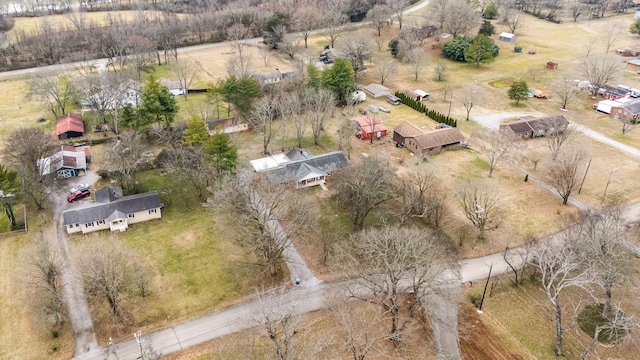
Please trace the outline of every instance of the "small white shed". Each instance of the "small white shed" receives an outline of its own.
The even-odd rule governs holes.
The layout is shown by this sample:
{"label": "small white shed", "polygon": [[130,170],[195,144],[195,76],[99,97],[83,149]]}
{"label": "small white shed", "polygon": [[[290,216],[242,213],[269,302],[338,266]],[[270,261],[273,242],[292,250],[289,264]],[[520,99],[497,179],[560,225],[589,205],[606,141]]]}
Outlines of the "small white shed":
{"label": "small white shed", "polygon": [[502,32],[499,36],[499,40],[508,42],[512,42],[516,40],[516,38],[517,38],[515,34],[504,32]]}

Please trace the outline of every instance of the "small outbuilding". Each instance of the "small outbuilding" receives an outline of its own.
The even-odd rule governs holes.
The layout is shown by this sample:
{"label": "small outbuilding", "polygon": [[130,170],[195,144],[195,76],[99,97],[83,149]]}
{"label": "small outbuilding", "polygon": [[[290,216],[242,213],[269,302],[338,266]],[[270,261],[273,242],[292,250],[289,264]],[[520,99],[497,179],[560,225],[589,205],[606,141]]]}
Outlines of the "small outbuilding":
{"label": "small outbuilding", "polygon": [[355,124],[357,133],[356,132],[356,136],[362,140],[373,138],[379,139],[387,135],[387,129],[378,117],[372,116],[363,116],[365,117],[360,117],[353,120]]}
{"label": "small outbuilding", "polygon": [[499,36],[499,40],[501,41],[510,42],[514,42],[517,38],[517,36],[516,35],[512,33],[502,32]]}
{"label": "small outbuilding", "polygon": [[82,172],[86,172],[88,164],[90,161],[90,152],[88,146],[77,147],[62,145],[60,150],[48,157],[40,159],[37,164],[42,175],[50,175],[52,174],[59,178],[67,178],[77,176]]}
{"label": "small outbuilding", "polygon": [[545,67],[548,69],[556,70],[558,66],[558,63],[549,61],[550,62],[547,62]]}
{"label": "small outbuilding", "polygon": [[627,62],[626,69],[632,71],[640,71],[640,59],[635,59]]}
{"label": "small outbuilding", "polygon": [[81,114],[67,114],[60,117],[56,120],[56,135],[60,140],[64,139],[80,137],[84,136],[84,123]]}
{"label": "small outbuilding", "polygon": [[616,50],[616,54],[621,56],[628,57],[635,57],[639,55],[640,55],[640,48],[636,47],[624,47]]}
{"label": "small outbuilding", "polygon": [[384,97],[392,94],[390,89],[382,85],[374,83],[368,85],[363,87],[363,90],[374,98]]}
{"label": "small outbuilding", "polygon": [[208,120],[205,122],[208,133],[212,136],[218,133],[228,133],[226,134],[241,132],[249,130],[249,122],[241,121],[234,117],[230,117],[228,118],[212,120]]}
{"label": "small outbuilding", "polygon": [[430,98],[430,94],[422,90],[417,89],[415,90],[405,90],[404,93],[407,96],[418,102],[425,100],[429,100]]}

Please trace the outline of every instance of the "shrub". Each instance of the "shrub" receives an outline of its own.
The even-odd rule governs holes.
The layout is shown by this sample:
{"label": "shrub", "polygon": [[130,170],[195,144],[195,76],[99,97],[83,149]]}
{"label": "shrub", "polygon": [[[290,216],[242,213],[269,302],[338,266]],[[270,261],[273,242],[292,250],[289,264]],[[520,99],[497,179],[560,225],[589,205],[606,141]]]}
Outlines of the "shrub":
{"label": "shrub", "polygon": [[464,54],[471,44],[472,44],[473,38],[467,37],[460,37],[446,43],[443,47],[442,52],[444,56],[452,60],[464,62],[465,58]]}

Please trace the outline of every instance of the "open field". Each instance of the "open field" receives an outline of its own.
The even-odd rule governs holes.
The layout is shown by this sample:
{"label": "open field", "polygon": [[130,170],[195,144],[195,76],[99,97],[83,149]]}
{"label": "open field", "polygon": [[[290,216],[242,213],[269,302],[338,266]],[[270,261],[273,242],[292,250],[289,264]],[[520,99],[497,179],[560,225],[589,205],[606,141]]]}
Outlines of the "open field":
{"label": "open field", "polygon": [[[158,189],[166,206],[163,221],[135,225],[127,232],[118,236],[143,253],[153,267],[152,295],[144,299],[130,299],[127,305],[128,326],[112,326],[102,308],[92,308],[101,344],[111,335],[115,340],[129,339],[132,331],[140,328],[148,332],[218,309],[250,293],[250,287],[260,281],[236,263],[245,255],[243,249],[227,240],[224,215],[203,209],[184,187],[167,184],[166,179],[156,174],[142,176],[140,182],[144,190]],[[576,69],[579,57],[586,51],[586,44],[599,36],[598,30],[619,21],[630,23],[632,15],[587,22],[555,24],[529,17],[523,32],[516,43],[499,43],[501,54],[494,63],[476,68],[472,65],[454,63],[444,60],[449,66],[448,81],[433,81],[432,66],[426,66],[417,83],[404,64],[398,63],[398,71],[384,84],[393,89],[424,89],[433,95],[427,106],[446,114],[450,108],[462,132],[470,136],[481,127],[474,121],[464,122],[464,109],[456,94],[473,84],[483,99],[470,115],[488,115],[506,112],[557,113],[559,107],[554,101],[531,99],[516,109],[506,95],[509,82],[526,77],[531,87],[550,88],[550,83],[558,74]],[[448,200],[449,210],[441,228],[460,246],[462,256],[471,257],[487,254],[520,244],[529,236],[543,236],[557,231],[563,215],[575,212],[575,208],[560,205],[560,199],[532,182],[523,182],[524,174],[538,175],[522,153],[513,164],[522,171],[501,162],[490,182],[502,195],[503,220],[498,231],[486,233],[486,241],[477,241],[451,195]],[[496,294],[486,302],[486,324],[511,348],[529,358],[551,359],[550,323],[546,317],[540,291],[532,287]],[[71,330],[63,331],[61,338],[52,339],[46,334],[40,336],[26,321],[25,307],[16,296],[15,256],[28,240],[11,238],[0,241],[2,271],[0,298],[6,336],[2,337],[0,358],[66,358],[71,348]],[[575,194],[578,199],[592,206],[598,206],[611,174],[607,198],[622,197],[631,202],[640,200],[637,182],[639,159],[581,136],[579,142],[589,148],[592,161],[581,194]],[[388,140],[392,135],[373,146],[355,139],[352,160],[377,152],[388,154],[401,173],[415,166],[425,166],[436,172],[451,194],[456,183],[470,179],[487,177],[488,167],[482,156],[471,150],[450,151],[430,158],[424,164],[404,149],[397,149]],[[51,121],[40,124],[35,119],[46,116],[39,105],[28,98],[28,82],[22,78],[0,81],[0,138],[19,127],[35,125],[53,129]],[[618,123],[593,111],[590,105],[596,101],[581,93],[580,100],[570,105],[566,117],[628,145],[637,146],[640,140],[640,129],[623,136]],[[232,47],[218,47],[179,55],[200,69],[196,87],[217,81],[227,76],[226,65],[236,54]],[[369,104],[385,105],[392,113],[379,115],[390,130],[402,120],[433,129],[437,123],[405,106],[393,107],[381,100],[369,100],[357,106],[367,108]],[[263,46],[246,46],[255,72],[277,69],[287,71],[295,69],[295,64],[272,52],[265,63]],[[232,140],[239,149],[241,165],[262,155],[260,133],[232,134]],[[310,316],[305,335],[330,339],[336,328],[325,311]],[[331,270],[319,264],[319,243],[310,241],[296,244],[321,279],[332,278]],[[309,131],[302,145],[315,154],[335,149],[336,116],[327,126],[319,147],[313,146]],[[269,148],[273,153],[296,146],[290,123],[284,137],[275,136]],[[426,325],[414,341],[419,354],[408,352],[407,359],[431,355],[432,345],[421,336],[430,330]],[[327,214],[339,214],[328,194],[314,189],[304,193],[318,197]],[[237,352],[238,343],[248,347],[253,344],[240,335],[214,341],[214,346],[229,346]],[[310,38],[310,48],[302,51],[305,57],[314,59],[327,41],[320,36]],[[384,30],[382,51],[374,51],[376,58],[392,59],[385,50],[387,42],[398,34],[395,26]],[[188,102],[180,101],[182,120],[205,98],[194,95]],[[369,70],[360,74],[360,83],[376,82],[375,64],[368,64]],[[640,87],[640,79],[634,74],[624,73],[619,81],[633,87]],[[613,48],[635,43],[635,36],[624,32]],[[440,58],[439,50],[433,50],[434,40],[428,40],[425,45],[432,62]],[[179,358],[229,358],[225,354],[213,356],[195,352]],[[545,139],[526,141],[529,148],[545,149]],[[556,61],[561,65],[557,72],[542,68],[547,61]],[[36,20],[26,18],[19,28],[34,29]],[[445,85],[453,90],[453,101],[443,97]],[[171,72],[165,66],[157,71],[158,76],[171,77]],[[567,348],[574,356],[580,347],[568,342]],[[63,344],[58,355],[48,353],[58,343]],[[540,329],[539,334],[528,338],[527,329]],[[514,45],[523,46],[523,54],[512,53]],[[630,289],[629,298],[637,298],[636,288]],[[537,55],[525,54],[530,49],[536,49]],[[468,314],[465,321],[479,321]],[[498,24],[496,32],[506,30]],[[533,68],[537,80],[531,78]],[[54,21],[68,21],[61,17]]]}

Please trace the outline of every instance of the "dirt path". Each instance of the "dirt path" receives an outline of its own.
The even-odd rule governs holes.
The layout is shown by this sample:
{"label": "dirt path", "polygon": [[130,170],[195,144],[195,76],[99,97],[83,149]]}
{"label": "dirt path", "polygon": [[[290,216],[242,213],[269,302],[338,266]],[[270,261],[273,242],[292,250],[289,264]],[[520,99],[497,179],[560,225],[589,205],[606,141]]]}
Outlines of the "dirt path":
{"label": "dirt path", "polygon": [[[72,327],[74,331],[75,341],[75,356],[99,349],[93,327],[92,319],[89,310],[80,277],[77,273],[75,266],[74,260],[69,250],[68,240],[64,226],[62,222],[62,212],[70,207],[66,200],[66,191],[59,191],[50,196],[50,200],[53,208],[52,235],[58,247],[63,262],[62,267],[62,277],[64,285],[64,299],[67,306]],[[96,175],[89,172],[86,176],[69,179],[65,181],[65,189],[81,183],[93,184],[100,178]]]}

